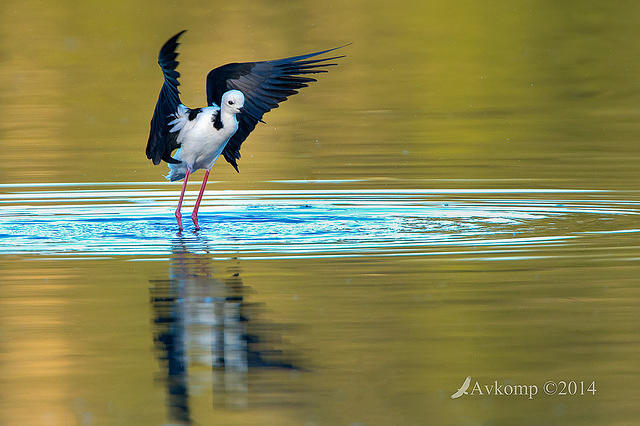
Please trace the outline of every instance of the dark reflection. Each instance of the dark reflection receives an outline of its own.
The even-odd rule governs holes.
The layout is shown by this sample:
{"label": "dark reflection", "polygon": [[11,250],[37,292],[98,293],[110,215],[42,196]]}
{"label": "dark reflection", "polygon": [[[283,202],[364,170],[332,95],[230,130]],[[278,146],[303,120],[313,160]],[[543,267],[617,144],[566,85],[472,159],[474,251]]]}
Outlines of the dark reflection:
{"label": "dark reflection", "polygon": [[[192,423],[189,379],[197,382],[199,388],[209,380],[213,391],[213,406],[231,409],[243,409],[249,407],[249,388],[248,375],[251,369],[265,368],[294,371],[300,369],[275,348],[281,342],[280,333],[284,328],[280,325],[268,323],[260,319],[261,304],[246,302],[251,289],[243,285],[240,268],[237,264],[226,269],[218,278],[214,277],[213,266],[205,246],[205,254],[194,254],[188,250],[194,242],[181,239],[174,242],[169,271],[169,280],[151,280],[150,292],[153,318],[154,341],[163,370],[162,379],[166,381],[169,415],[173,422]],[[212,367],[212,376],[200,373],[202,366]],[[203,243],[199,241],[199,252]]]}

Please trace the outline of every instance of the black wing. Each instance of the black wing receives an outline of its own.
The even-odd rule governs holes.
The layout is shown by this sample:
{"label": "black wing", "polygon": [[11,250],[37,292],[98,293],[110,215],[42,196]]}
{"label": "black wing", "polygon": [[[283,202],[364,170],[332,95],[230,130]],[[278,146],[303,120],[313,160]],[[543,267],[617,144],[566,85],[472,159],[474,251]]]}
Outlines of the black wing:
{"label": "black wing", "polygon": [[317,81],[313,78],[301,76],[303,75],[328,72],[319,68],[338,65],[327,61],[345,57],[341,56],[312,60],[305,60],[343,47],[336,48],[299,56],[270,61],[243,63],[231,63],[212,70],[207,77],[207,103],[220,105],[222,96],[226,91],[234,89],[240,90],[245,95],[245,104],[242,112],[238,116],[239,126],[237,131],[227,144],[223,152],[225,159],[238,171],[237,161],[240,157],[240,148],[242,143],[254,129],[258,122],[262,122],[263,115],[272,109],[277,108],[279,103],[285,101],[290,96],[299,92],[295,89],[307,87],[308,83]]}
{"label": "black wing", "polygon": [[183,30],[172,37],[163,45],[159,53],[158,62],[162,70],[164,76],[164,80],[154,112],[151,122],[149,138],[146,149],[147,158],[151,159],[156,166],[162,160],[168,163],[181,163],[171,157],[172,150],[178,148],[177,137],[177,133],[170,133],[167,123],[174,119],[169,116],[175,113],[179,104],[181,104],[178,87],[181,84],[177,81],[180,75],[176,68],[179,62],[176,59],[178,55],[175,50],[179,44],[177,39],[187,30]]}

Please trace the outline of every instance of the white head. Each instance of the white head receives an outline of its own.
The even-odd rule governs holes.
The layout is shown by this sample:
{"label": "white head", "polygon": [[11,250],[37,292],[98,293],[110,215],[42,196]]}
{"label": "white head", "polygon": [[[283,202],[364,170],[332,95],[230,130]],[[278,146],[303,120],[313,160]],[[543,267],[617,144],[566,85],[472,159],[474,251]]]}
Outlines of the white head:
{"label": "white head", "polygon": [[221,108],[223,112],[228,112],[234,114],[240,113],[242,108],[244,105],[245,98],[242,92],[238,90],[229,90],[223,94],[221,101]]}

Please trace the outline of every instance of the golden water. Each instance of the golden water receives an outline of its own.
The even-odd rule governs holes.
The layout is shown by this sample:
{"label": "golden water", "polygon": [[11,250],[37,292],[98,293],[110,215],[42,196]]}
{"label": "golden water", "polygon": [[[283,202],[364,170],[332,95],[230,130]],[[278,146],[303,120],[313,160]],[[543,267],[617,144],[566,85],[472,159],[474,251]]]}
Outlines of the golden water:
{"label": "golden water", "polygon": [[[633,424],[640,417],[637,355],[640,348],[640,247],[638,243],[640,136],[640,57],[638,50],[640,7],[632,2],[412,2],[228,2],[221,4],[8,1],[0,5],[0,146],[4,158],[0,173],[0,425],[134,424],[417,425]],[[154,60],[161,43],[182,28],[189,28],[180,47],[183,100],[188,106],[203,106],[205,74],[213,67],[233,61],[279,58],[351,42],[340,65],[268,116],[243,146],[239,174],[222,161],[216,165],[199,214],[202,232],[177,234],[173,213],[180,185],[163,182],[164,167],[153,167],[144,155],[148,125],[162,78]],[[481,396],[450,398],[468,375],[482,384],[544,384],[547,380],[595,383],[597,392],[583,395]],[[200,173],[187,192],[185,212],[191,212]]]}

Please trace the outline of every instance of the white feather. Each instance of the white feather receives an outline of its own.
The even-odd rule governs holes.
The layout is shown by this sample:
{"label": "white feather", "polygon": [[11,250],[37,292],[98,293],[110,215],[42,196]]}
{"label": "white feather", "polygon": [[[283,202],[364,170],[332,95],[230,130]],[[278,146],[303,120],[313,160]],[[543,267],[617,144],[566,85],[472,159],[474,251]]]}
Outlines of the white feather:
{"label": "white feather", "polygon": [[[223,102],[222,109],[216,105],[202,108],[195,118],[189,120],[189,110],[184,105],[180,105],[174,115],[175,119],[168,124],[172,126],[170,133],[178,132],[177,141],[181,146],[172,157],[181,162],[177,164],[169,164],[170,171],[166,178],[171,181],[182,180],[186,175],[187,168],[192,172],[202,169],[211,170],[230,138],[234,135],[238,128],[237,114],[244,103],[244,96],[240,91],[230,90],[223,95],[223,101],[232,100],[233,102],[227,105]],[[213,122],[219,113],[222,128],[216,129]]]}
{"label": "white feather", "polygon": [[182,104],[180,104],[176,113],[172,115],[177,118],[167,124],[170,126],[174,126],[169,130],[171,134],[181,130],[185,125],[188,121],[188,113],[189,109]]}

